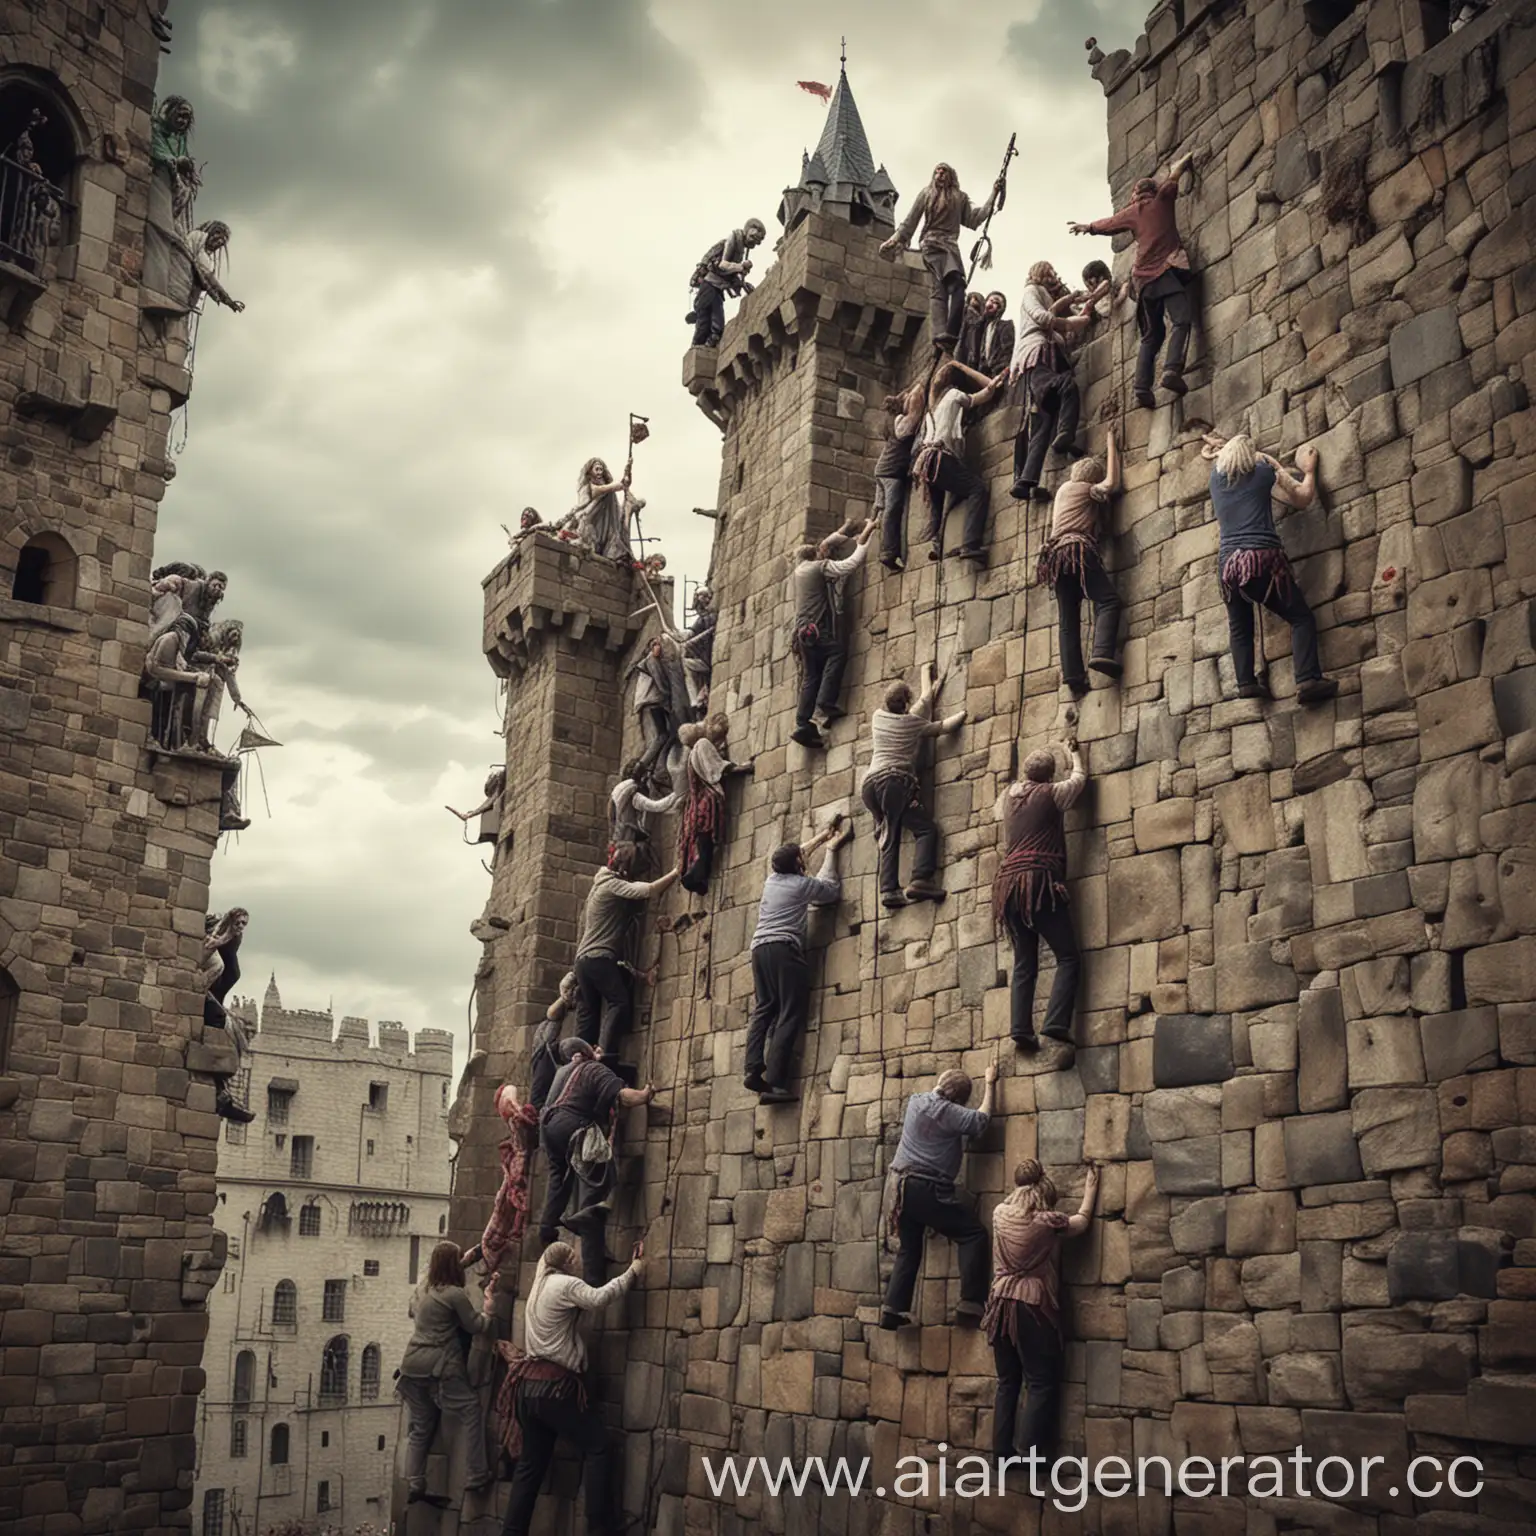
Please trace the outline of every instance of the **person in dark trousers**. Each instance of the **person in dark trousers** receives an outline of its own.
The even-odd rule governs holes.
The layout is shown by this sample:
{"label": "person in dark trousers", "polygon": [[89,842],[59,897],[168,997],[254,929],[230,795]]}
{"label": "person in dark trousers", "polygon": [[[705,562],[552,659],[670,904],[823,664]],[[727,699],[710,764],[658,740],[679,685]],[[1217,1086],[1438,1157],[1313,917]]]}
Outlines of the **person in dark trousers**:
{"label": "person in dark trousers", "polygon": [[612,1448],[599,1406],[589,1401],[585,1377],[588,1353],[580,1328],[584,1315],[604,1309],[633,1288],[644,1274],[643,1245],[637,1245],[630,1266],[602,1287],[593,1287],[573,1275],[574,1254],[569,1244],[559,1241],[548,1246],[539,1261],[524,1313],[524,1351],[505,1344],[498,1346],[509,1365],[498,1398],[504,1447],[514,1466],[502,1536],[528,1536],[538,1497],[560,1439],[571,1445],[583,1457],[583,1495],[587,1527],[592,1536],[608,1536],[618,1528]]}
{"label": "person in dark trousers", "polygon": [[1006,372],[1010,366],[1015,343],[1015,326],[1012,320],[1004,318],[1007,305],[1006,296],[997,290],[986,295],[975,345],[975,357],[972,365],[987,378],[993,378]]}
{"label": "person in dark trousers", "polygon": [[1029,281],[1020,298],[1021,325],[1011,356],[1010,377],[1021,406],[1014,446],[1014,481],[1009,494],[1024,501],[1039,487],[1048,451],[1053,450],[1068,457],[1076,457],[1081,401],[1070,344],[1093,324],[1093,305],[1108,291],[1105,287],[1080,298],[1067,289],[1050,262],[1038,262],[1029,270]]}
{"label": "person in dark trousers", "polygon": [[691,278],[694,295],[693,307],[684,319],[694,326],[692,346],[716,347],[719,343],[725,323],[724,300],[727,293],[736,296],[753,291],[745,276],[751,271],[750,253],[765,239],[766,229],[760,220],[753,218],[713,246],[699,262]]}
{"label": "person in dark trousers", "polygon": [[[593,1126],[611,1141],[619,1108],[650,1104],[657,1094],[653,1086],[631,1088],[582,1041],[571,1038],[558,1048],[566,1066],[556,1075],[540,1120],[540,1143],[548,1169],[545,1202],[539,1228],[540,1241],[547,1244],[556,1240],[562,1225],[582,1239],[583,1272],[589,1284],[602,1284],[606,1277],[605,1220],[610,1207],[611,1159],[598,1168],[587,1167],[582,1158],[580,1139]],[[578,1182],[583,1186],[576,1213],[565,1215]]]}
{"label": "person in dark trousers", "polygon": [[1064,744],[1072,766],[1066,780],[1054,783],[1055,758],[1048,749],[1033,750],[1023,762],[1023,779],[1005,788],[995,806],[995,817],[1004,824],[1005,853],[994,881],[992,904],[996,925],[1008,933],[1013,949],[1011,1033],[1015,1045],[1026,1050],[1039,1046],[1032,1018],[1041,937],[1055,953],[1056,972],[1043,1026],[1044,1035],[1068,1044],[1081,968],[1081,957],[1071,915],[1066,884],[1065,812],[1078,800],[1087,781],[1075,740]]}
{"label": "person in dark trousers", "polygon": [[686,793],[679,829],[678,864],[684,889],[695,895],[703,895],[709,887],[716,844],[722,833],[726,808],[724,781],[731,774],[751,774],[752,764],[733,762],[729,756],[729,719],[723,712],[715,712],[702,724],[686,724],[678,735],[683,752]]}
{"label": "person in dark trousers", "polygon": [[1054,589],[1058,612],[1060,666],[1063,683],[1080,696],[1089,686],[1082,654],[1081,603],[1086,596],[1094,605],[1094,640],[1089,667],[1109,679],[1119,678],[1123,669],[1117,655],[1119,622],[1123,604],[1103,564],[1100,551],[1109,501],[1120,488],[1120,462],[1114,426],[1109,428],[1105,463],[1091,456],[1078,460],[1055,496],[1049,538],[1040,556],[1035,575],[1035,585]]}
{"label": "person in dark trousers", "polygon": [[1273,499],[1301,511],[1312,506],[1316,493],[1317,449],[1304,446],[1296,456],[1304,477],[1298,482],[1269,455],[1257,453],[1250,439],[1241,433],[1219,447],[1210,481],[1212,505],[1220,530],[1218,564],[1239,698],[1269,697],[1268,687],[1255,676],[1255,605],[1262,605],[1292,625],[1293,670],[1300,703],[1320,703],[1338,694],[1338,682],[1322,675],[1316,620],[1298,584],[1274,523]]}
{"label": "person in dark trousers", "polygon": [[[965,709],[937,722],[931,717],[939,683],[931,663],[924,668],[924,691],[914,705],[910,686],[900,680],[887,688],[883,707],[871,716],[872,756],[862,788],[862,801],[877,823],[881,901],[888,908],[897,908],[914,901],[943,899],[944,890],[935,878],[938,862],[939,829],[922,805],[918,758],[925,739],[956,733],[968,718]],[[902,829],[911,830],[917,842],[912,877],[904,891],[899,876]]]}
{"label": "person in dark trousers", "polygon": [[[995,1209],[993,1220],[994,1276],[983,1325],[993,1351],[998,1380],[993,1437],[994,1455],[1000,1459],[1034,1451],[1049,1463],[1056,1446],[1064,1351],[1060,1304],[1060,1251],[1063,1238],[1083,1234],[1090,1227],[1098,1189],[1099,1169],[1090,1166],[1079,1211],[1071,1218],[1056,1211],[1057,1190],[1036,1159],[1020,1161],[1014,1173],[1015,1190]],[[1028,1388],[1020,1445],[1015,1441],[1020,1392]],[[1006,1464],[1000,1461],[999,1473],[1006,1478]]]}
{"label": "person in dark trousers", "polygon": [[989,1123],[997,1069],[994,1061],[987,1065],[982,1103],[974,1110],[967,1107],[973,1088],[969,1075],[955,1068],[942,1072],[933,1090],[912,1095],[906,1106],[900,1143],[889,1173],[895,1187],[890,1219],[900,1241],[885,1296],[879,1327],[892,1331],[907,1322],[929,1230],[949,1238],[958,1245],[961,1294],[954,1321],[972,1327],[982,1319],[990,1275],[990,1247],[986,1229],[960,1197],[956,1188],[966,1141],[983,1133]]}
{"label": "person in dark trousers", "polygon": [[881,528],[881,564],[891,571],[902,571],[906,566],[905,538],[910,469],[914,450],[925,413],[926,382],[921,381],[904,393],[887,396],[883,406],[892,419],[874,471],[875,487],[874,518]]}
{"label": "person in dark trousers", "polygon": [[463,1259],[457,1244],[444,1241],[432,1251],[424,1279],[413,1296],[409,1310],[415,1326],[399,1367],[397,1391],[405,1406],[407,1415],[405,1469],[409,1503],[424,1501],[447,1508],[450,1498],[426,1492],[426,1465],[440,1417],[447,1417],[463,1445],[467,1492],[480,1493],[492,1486],[479,1395],[468,1381],[465,1337],[491,1332],[495,1322],[488,1305],[498,1277],[493,1274],[485,1289],[486,1309],[477,1308],[466,1293]]}
{"label": "person in dark trousers", "polygon": [[679,877],[674,869],[649,882],[632,878],[640,858],[635,843],[616,844],[606,864],[595,876],[586,901],[581,936],[577,945],[573,968],[576,981],[577,1036],[591,1045],[600,1045],[604,1054],[616,1053],[628,1031],[633,1007],[634,965],[641,903],[665,892]]}
{"label": "person in dark trousers", "polygon": [[[841,889],[836,867],[837,850],[853,837],[851,825],[833,835],[828,833],[803,849],[799,844],[784,844],[774,852],[760,901],[758,920],[751,945],[755,998],[747,1039],[744,1084],[766,1104],[789,1103],[798,1097],[790,1086],[794,1050],[807,1025],[811,970],[805,953],[810,905],[833,905],[841,899]],[[823,840],[829,841],[821,868],[815,877],[806,874],[806,854]]]}
{"label": "person in dark trousers", "polygon": [[794,613],[792,645],[800,666],[800,692],[792,741],[817,750],[825,745],[814,718],[818,711],[825,725],[845,715],[840,700],[850,638],[846,631],[842,582],[862,565],[875,525],[871,519],[860,529],[853,553],[837,560],[831,557],[833,539],[800,546],[789,584]]}
{"label": "person in dark trousers", "polygon": [[[985,407],[1001,388],[1005,377],[990,379],[953,361],[942,364],[935,372],[928,391],[928,407],[919,447],[911,472],[912,483],[926,488],[930,508],[929,525],[922,538],[931,544],[930,559],[938,558],[948,498],[964,505],[963,528],[960,545],[951,553],[984,565],[986,558],[985,540],[989,498],[987,481],[967,462],[965,438],[965,413]],[[966,378],[982,386],[976,393],[968,393],[959,386]]]}
{"label": "person in dark trousers", "polygon": [[1088,223],[1070,222],[1072,234],[1134,234],[1136,253],[1132,274],[1138,301],[1138,325],[1142,335],[1132,391],[1137,405],[1154,409],[1157,401],[1152,388],[1158,357],[1166,337],[1168,344],[1161,384],[1171,394],[1182,395],[1188,390],[1183,373],[1193,314],[1191,261],[1178,230],[1175,209],[1180,178],[1193,166],[1194,156],[1189,153],[1173,164],[1165,181],[1147,177],[1136,183],[1130,205],[1107,218]]}

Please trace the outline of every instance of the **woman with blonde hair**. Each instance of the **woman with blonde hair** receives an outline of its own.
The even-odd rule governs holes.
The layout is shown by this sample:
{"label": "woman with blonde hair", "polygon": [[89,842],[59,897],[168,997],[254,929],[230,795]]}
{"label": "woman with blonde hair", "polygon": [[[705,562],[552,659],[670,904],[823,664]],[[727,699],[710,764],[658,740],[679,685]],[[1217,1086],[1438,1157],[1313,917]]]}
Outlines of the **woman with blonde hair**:
{"label": "woman with blonde hair", "polygon": [[573,1273],[577,1256],[569,1243],[551,1242],[540,1258],[526,1304],[524,1319],[525,1351],[518,1353],[505,1343],[499,1347],[509,1366],[498,1397],[504,1448],[515,1466],[502,1536],[527,1536],[538,1494],[560,1438],[569,1441],[584,1457],[584,1499],[587,1525],[594,1532],[609,1530],[613,1518],[611,1448],[600,1410],[589,1407],[585,1382],[587,1347],[579,1328],[584,1315],[601,1309],[627,1292],[643,1274],[643,1244],[636,1245],[630,1267],[602,1287],[588,1286]]}
{"label": "woman with blonde hair", "polygon": [[1071,1218],[1054,1210],[1058,1191],[1038,1160],[1026,1158],[1016,1166],[1013,1191],[994,1211],[993,1251],[994,1275],[983,1324],[994,1353],[998,1381],[994,1426],[994,1453],[998,1458],[1015,1456],[1015,1430],[1021,1386],[1028,1389],[1022,1436],[1024,1455],[1035,1449],[1048,1461],[1055,1445],[1064,1354],[1059,1298],[1060,1247],[1063,1237],[1088,1231],[1098,1191],[1099,1169],[1090,1164],[1079,1211]]}

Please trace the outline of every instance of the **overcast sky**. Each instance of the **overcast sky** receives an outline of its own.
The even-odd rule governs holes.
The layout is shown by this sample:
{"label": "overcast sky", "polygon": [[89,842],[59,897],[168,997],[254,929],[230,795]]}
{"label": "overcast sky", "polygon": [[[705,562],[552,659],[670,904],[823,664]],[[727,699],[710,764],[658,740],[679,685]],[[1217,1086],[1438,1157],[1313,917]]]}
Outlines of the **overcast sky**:
{"label": "overcast sky", "polygon": [[173,0],[174,43],[159,84],[192,100],[204,183],[196,213],[233,226],[227,284],[246,312],[209,311],[200,330],[186,444],[163,506],[156,559],[190,559],[231,573],[224,614],[246,621],[242,691],[283,747],[262,754],[270,819],[258,784],[248,798],[251,830],[223,840],[214,864],[214,903],[251,909],[240,991],[259,994],[274,969],[286,1004],[455,1030],[462,1046],[488,876],[443,804],[471,808],[500,749],[496,680],[480,654],[481,578],[498,562],[523,505],[563,515],[586,457],[623,458],[627,411],[652,418],[634,481],[675,577],[704,575],[708,526],[689,509],[715,504],[720,439],[679,384],[690,271],[707,246],[754,214],[777,236],[777,203],[821,131],[826,108],[796,80],[837,81],[839,36],[872,150],[900,189],[899,217],[938,159],[952,161],[969,191],[984,197],[1011,131],[1020,138],[991,281],[1013,299],[1036,258],[1074,272],[1091,253],[1064,223],[1107,213],[1103,94],[1087,71],[1082,41],[1094,33],[1106,50],[1132,46],[1151,0],[778,0],[771,6],[722,5],[716,0]]}

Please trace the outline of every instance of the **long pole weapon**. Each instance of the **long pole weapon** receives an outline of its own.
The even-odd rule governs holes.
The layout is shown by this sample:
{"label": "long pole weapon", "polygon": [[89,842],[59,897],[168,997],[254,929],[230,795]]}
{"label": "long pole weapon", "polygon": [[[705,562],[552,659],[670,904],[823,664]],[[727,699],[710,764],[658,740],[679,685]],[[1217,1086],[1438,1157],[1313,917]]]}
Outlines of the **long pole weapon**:
{"label": "long pole weapon", "polygon": [[966,286],[968,290],[977,269],[990,270],[992,263],[992,247],[988,231],[993,215],[1004,206],[1006,199],[1006,179],[1010,162],[1017,154],[1016,143],[1017,133],[1011,134],[998,180],[999,184],[989,212],[971,252],[970,267],[966,279]]}
{"label": "long pole weapon", "polygon": [[[624,477],[627,492],[627,484],[632,475],[635,446],[649,437],[648,417],[629,412],[627,432],[628,452]],[[639,547],[643,559],[646,540],[643,534],[638,507],[633,512],[635,540]]]}

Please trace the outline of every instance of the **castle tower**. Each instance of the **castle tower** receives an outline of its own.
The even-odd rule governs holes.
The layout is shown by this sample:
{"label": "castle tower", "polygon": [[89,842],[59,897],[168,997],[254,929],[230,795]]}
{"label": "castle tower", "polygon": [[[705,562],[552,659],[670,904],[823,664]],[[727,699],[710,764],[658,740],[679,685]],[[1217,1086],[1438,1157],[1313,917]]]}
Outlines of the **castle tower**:
{"label": "castle tower", "polygon": [[857,225],[873,224],[893,228],[897,191],[882,165],[876,167],[844,66],[831,98],[823,131],[814,154],[803,156],[801,182],[785,191],[777,216],[790,234],[810,212],[819,210]]}
{"label": "castle tower", "polygon": [[[452,1229],[476,1240],[501,1177],[497,1149],[504,1130],[491,1108],[492,1093],[505,1080],[527,1083],[528,1027],[539,1022],[571,963],[588,885],[604,856],[608,838],[608,795],[622,764],[621,740],[632,713],[626,679],[638,638],[652,624],[646,587],[629,568],[579,552],[547,534],[527,538],[484,580],[484,655],[504,684],[505,782],[489,900],[473,930],[485,947],[476,977],[474,1048],[467,1091],[473,1118],[456,1163]],[[655,584],[657,599],[670,611],[671,583]]]}
{"label": "castle tower", "polygon": [[218,1120],[210,1072],[233,1071],[233,1048],[202,1045],[199,963],[222,780],[216,759],[150,753],[151,704],[140,697],[157,507],[167,484],[169,415],[190,393],[185,311],[167,318],[141,283],[151,205],[151,117],[163,25],[158,2],[62,3],[7,7],[0,87],[0,385],[0,783],[0,1283],[6,1393],[0,1433],[0,1526],[9,1531],[187,1533],[207,1296],[223,1260],[223,1237],[213,1227]]}
{"label": "castle tower", "polygon": [[[1166,0],[1134,48],[1090,58],[1108,103],[1108,179],[1084,218],[1189,148],[1203,155],[1178,211],[1201,281],[1198,341],[1183,402],[1131,406],[1134,322],[1124,313],[1082,349],[1086,445],[1119,426],[1129,467],[1111,519],[1108,563],[1126,601],[1123,678],[1072,706],[1062,687],[1054,601],[1031,586],[1044,512],[1007,498],[1012,410],[973,424],[968,449],[992,488],[988,568],[864,575],[841,720],[815,757],[789,742],[794,684],[784,587],[793,547],[868,506],[881,393],[919,377],[927,282],[915,259],[880,262],[874,231],[819,207],[789,207],[779,254],[712,350],[687,354],[683,382],[723,434],[713,695],[754,775],[733,782],[705,918],[666,938],[636,1047],[668,1113],[625,1120],[626,1167],[609,1252],[647,1235],[648,1285],[603,1336],[596,1371],[622,1391],[625,1508],[649,1530],[727,1533],[766,1517],[790,1530],[1020,1529],[1021,1499],[897,1498],[894,1461],[990,1451],[995,1369],[980,1333],[950,1325],[959,1288],[953,1248],[931,1239],[910,1328],[881,1330],[881,1191],[906,1099],[944,1068],[1004,1061],[998,1113],[969,1154],[963,1182],[988,1215],[1021,1159],[1039,1157],[1075,1209],[1087,1159],[1105,1168],[1093,1231],[1068,1249],[1062,1278],[1072,1332],[1062,1396],[1063,1451],[1105,1457],[1382,1456],[1393,1475],[1362,1499],[1285,1504],[1295,1522],[1395,1532],[1415,1518],[1398,1482],[1413,1454],[1478,1455],[1489,1481],[1450,1521],[1485,1525],[1530,1497],[1536,1203],[1528,1077],[1535,1058],[1536,914],[1529,897],[1536,754],[1535,570],[1522,542],[1536,473],[1531,215],[1513,192],[1533,176],[1536,40],[1527,7],[1503,0],[1452,33],[1443,7]],[[1070,1070],[1010,1046],[1007,944],[997,944],[987,898],[1000,853],[992,809],[1023,751],[1058,742],[1071,726],[1084,745],[1092,787],[1068,820],[1070,891],[1084,963]],[[1324,501],[1280,525],[1341,695],[1313,709],[1297,705],[1284,629],[1265,625],[1274,699],[1236,697],[1200,435],[1247,426],[1270,452],[1319,447]],[[814,920],[813,1000],[792,1105],[765,1107],[742,1084],[753,922],[770,851],[843,809],[856,816],[839,907]],[[947,900],[881,911],[870,822],[854,801],[883,684],[934,659],[950,667],[942,706],[971,716],[930,767]],[[865,1495],[784,1502],[707,1488],[700,1457],[871,1457]],[[1094,1498],[1084,1530],[1200,1524],[1222,1534],[1275,1514],[1245,1487],[1205,1511]],[[799,191],[833,184],[820,145]]]}

